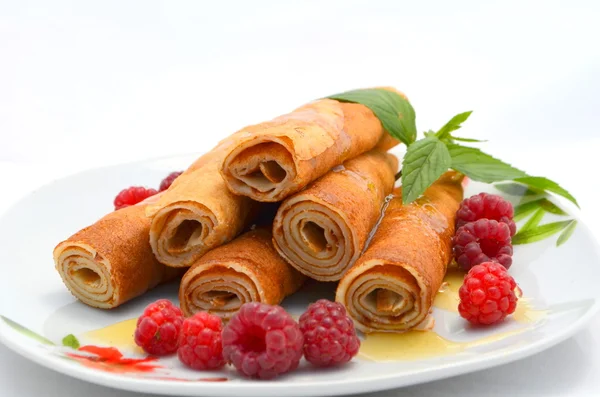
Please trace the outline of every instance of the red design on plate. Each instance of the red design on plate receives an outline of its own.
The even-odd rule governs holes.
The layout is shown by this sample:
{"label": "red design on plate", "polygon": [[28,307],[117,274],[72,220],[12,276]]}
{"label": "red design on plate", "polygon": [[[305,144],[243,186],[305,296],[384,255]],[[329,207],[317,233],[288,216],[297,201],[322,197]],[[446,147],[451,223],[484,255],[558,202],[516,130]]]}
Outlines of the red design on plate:
{"label": "red design on plate", "polygon": [[80,355],[76,353],[67,353],[68,356],[76,360],[87,367],[114,373],[145,373],[153,371],[161,366],[152,362],[157,361],[157,357],[135,358],[125,358],[121,352],[116,348],[112,347],[103,347],[88,345],[79,348],[78,351],[95,354],[95,356]]}

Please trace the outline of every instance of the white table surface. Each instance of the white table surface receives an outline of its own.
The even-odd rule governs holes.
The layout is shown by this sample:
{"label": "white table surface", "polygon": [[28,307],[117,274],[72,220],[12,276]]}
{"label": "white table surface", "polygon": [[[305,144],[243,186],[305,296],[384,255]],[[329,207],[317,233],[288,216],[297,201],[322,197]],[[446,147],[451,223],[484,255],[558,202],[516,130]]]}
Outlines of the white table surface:
{"label": "white table surface", "polygon": [[[0,212],[37,187],[59,177],[93,167],[156,156],[207,149],[221,137],[247,124],[272,117],[311,99],[356,87],[392,85],[406,91],[416,108],[419,130],[439,127],[455,113],[475,109],[462,134],[492,139],[485,149],[526,170],[558,180],[579,199],[585,217],[600,238],[600,186],[598,182],[600,55],[597,39],[600,35],[600,3],[594,1],[536,2],[433,2],[365,1],[139,2],[0,2]],[[482,395],[567,396],[600,396],[600,317],[596,317],[588,327],[564,343],[527,359],[486,371],[371,396],[478,396]],[[74,397],[137,396],[131,393],[90,385],[33,364],[0,345],[0,397],[46,396]]]}

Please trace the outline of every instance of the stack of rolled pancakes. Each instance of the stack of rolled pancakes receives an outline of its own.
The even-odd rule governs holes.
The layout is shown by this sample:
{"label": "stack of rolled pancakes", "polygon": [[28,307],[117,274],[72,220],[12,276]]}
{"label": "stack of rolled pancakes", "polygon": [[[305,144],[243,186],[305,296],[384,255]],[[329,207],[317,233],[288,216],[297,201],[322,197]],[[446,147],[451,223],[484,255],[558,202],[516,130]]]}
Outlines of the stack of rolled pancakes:
{"label": "stack of rolled pancakes", "polygon": [[[435,293],[441,285],[450,257],[450,239],[454,231],[454,215],[462,198],[461,176],[447,172],[414,203],[403,205],[400,190],[393,190],[399,161],[386,151],[398,144],[383,128],[378,118],[365,105],[320,99],[267,122],[246,127],[225,139],[195,162],[160,196],[139,205],[115,211],[58,244],[54,251],[55,265],[65,284],[76,297],[88,305],[101,308],[114,308],[164,282],[181,277],[179,293],[180,306],[186,315],[205,310],[228,320],[244,303],[254,301],[275,305],[299,289],[307,278],[338,283],[336,300],[344,304],[360,330],[367,332],[382,331],[403,331],[421,325],[427,320]],[[279,207],[273,216],[273,202]]]}

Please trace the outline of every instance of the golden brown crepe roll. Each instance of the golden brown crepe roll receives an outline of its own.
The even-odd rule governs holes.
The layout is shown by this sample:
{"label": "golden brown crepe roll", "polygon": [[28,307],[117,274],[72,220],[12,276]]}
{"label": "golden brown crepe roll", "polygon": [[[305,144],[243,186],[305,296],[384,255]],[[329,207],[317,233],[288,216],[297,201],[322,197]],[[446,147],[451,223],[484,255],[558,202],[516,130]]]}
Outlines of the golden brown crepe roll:
{"label": "golden brown crepe roll", "polygon": [[386,150],[398,143],[385,132],[379,120],[370,109],[363,105],[352,103],[343,103],[329,99],[321,99],[303,106],[288,114],[276,118],[270,121],[247,127],[235,134],[237,142],[226,155],[221,172],[230,190],[236,194],[247,196],[262,202],[271,202],[280,201],[303,188],[313,181],[328,172],[331,168],[374,148],[379,142],[381,150]]}
{"label": "golden brown crepe roll", "polygon": [[242,235],[229,243],[214,249],[206,254],[187,271],[182,280],[179,293],[180,304],[183,311],[188,316],[199,311],[207,311],[228,320],[245,302],[260,302],[274,305],[278,304],[287,296],[298,290],[306,278],[290,266],[278,255],[272,244],[272,235],[268,228],[258,228]]}
{"label": "golden brown crepe roll", "polygon": [[251,219],[252,209],[252,201],[246,197],[234,195],[226,186],[219,172],[219,168],[227,150],[236,143],[229,137],[208,153],[202,156],[181,175],[174,182],[156,203],[148,206],[146,212],[152,219],[150,234],[150,243],[155,256],[160,262],[172,267],[188,267],[209,250],[230,241],[247,227]]}
{"label": "golden brown crepe roll", "polygon": [[461,185],[462,175],[452,171],[446,173],[424,193],[421,197],[411,204],[403,205],[399,188],[395,193],[396,197],[390,202],[368,248],[341,280],[336,291],[336,301],[345,305],[349,313],[355,321],[357,328],[364,332],[393,332],[404,331],[415,327],[424,321],[429,314],[434,297],[440,287],[451,257],[451,239],[454,233],[455,215],[463,195],[463,190]]}
{"label": "golden brown crepe roll", "polygon": [[113,308],[144,293],[161,283],[177,277],[182,271],[164,266],[155,259],[148,241],[148,235],[150,228],[150,221],[145,215],[145,206],[139,205],[121,209],[107,215],[92,225],[85,228],[56,246],[54,253],[55,266],[65,284],[75,297],[90,306],[106,309]]}
{"label": "golden brown crepe roll", "polygon": [[398,166],[398,162],[395,156],[374,150],[366,153],[344,163],[311,184],[304,190],[286,199],[279,208],[273,224],[274,244],[279,253],[299,271],[312,278],[322,281],[338,281],[356,260],[362,251],[371,230],[380,216],[382,205],[386,196],[392,192],[395,180],[394,176]]}

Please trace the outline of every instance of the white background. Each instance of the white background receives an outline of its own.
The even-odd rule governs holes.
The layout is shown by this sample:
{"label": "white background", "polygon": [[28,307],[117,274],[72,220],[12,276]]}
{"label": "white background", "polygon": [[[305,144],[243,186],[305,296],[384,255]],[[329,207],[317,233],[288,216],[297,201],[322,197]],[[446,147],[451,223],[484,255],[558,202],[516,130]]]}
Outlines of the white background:
{"label": "white background", "polygon": [[[599,182],[600,122],[600,2],[592,1],[407,2],[401,1],[210,1],[13,2],[2,0],[0,8],[0,213],[32,189],[55,178],[93,167],[156,156],[204,150],[238,128],[276,116],[312,99],[353,88],[387,85],[396,86],[408,95],[416,110],[419,130],[437,128],[459,111],[475,110],[461,134],[489,140],[486,150],[530,172],[557,180],[577,197],[592,228],[600,236]],[[417,387],[377,394],[382,396],[503,395],[583,396],[600,394],[600,317],[591,326],[561,345],[523,361],[498,368]],[[128,393],[88,385],[34,365],[0,345],[0,396],[135,396]]]}

